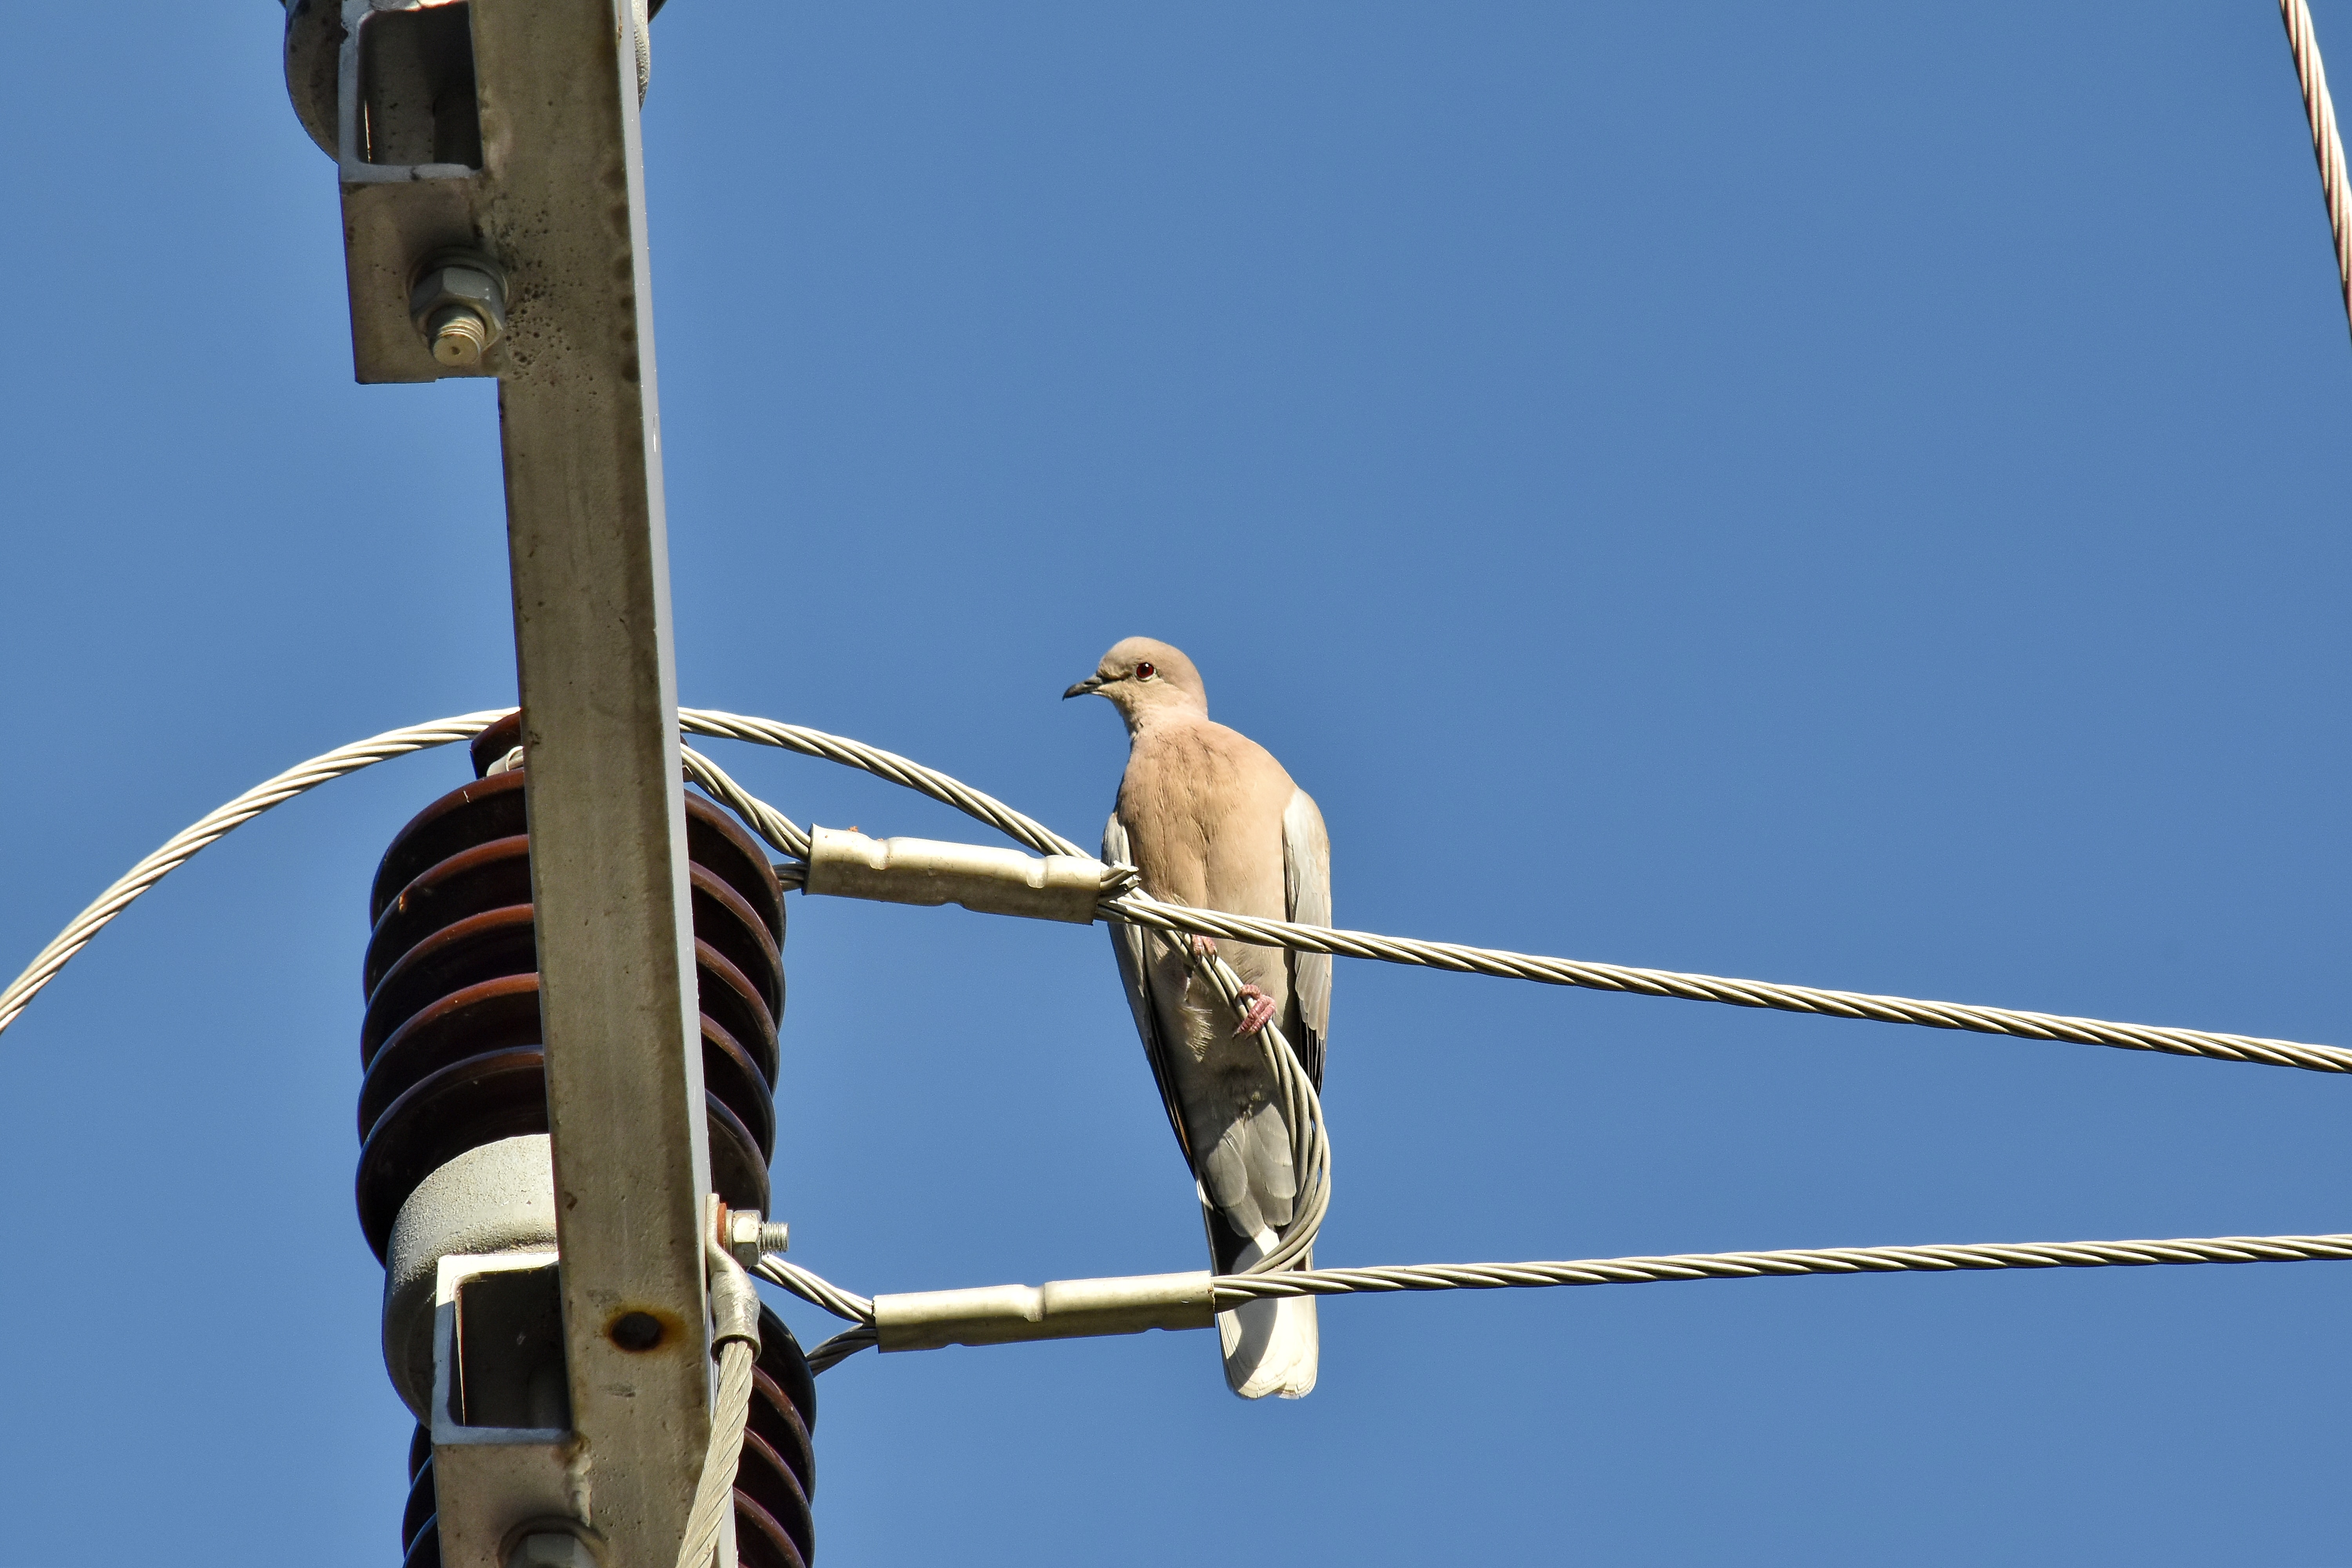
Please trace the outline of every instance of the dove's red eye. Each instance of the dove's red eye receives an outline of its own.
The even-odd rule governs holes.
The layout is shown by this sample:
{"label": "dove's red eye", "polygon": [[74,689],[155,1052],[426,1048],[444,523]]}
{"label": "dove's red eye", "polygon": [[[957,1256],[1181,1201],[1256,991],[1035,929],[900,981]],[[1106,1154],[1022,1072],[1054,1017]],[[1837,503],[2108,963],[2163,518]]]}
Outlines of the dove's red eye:
{"label": "dove's red eye", "polygon": [[1149,662],[1139,663],[1136,671],[1137,679],[1150,679],[1154,673],[1154,666]]}

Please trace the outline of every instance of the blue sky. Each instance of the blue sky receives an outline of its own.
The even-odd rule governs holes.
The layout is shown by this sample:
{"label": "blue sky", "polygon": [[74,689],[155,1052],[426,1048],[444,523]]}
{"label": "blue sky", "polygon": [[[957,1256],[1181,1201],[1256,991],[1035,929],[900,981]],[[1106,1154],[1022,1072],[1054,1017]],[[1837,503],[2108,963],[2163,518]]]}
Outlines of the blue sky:
{"label": "blue sky", "polygon": [[[1342,924],[1601,960],[2349,1043],[2346,701],[2352,361],[2299,100],[2271,5],[762,5],[675,0],[657,24],[646,134],[681,689],[687,700],[845,731],[945,768],[1084,839],[1098,831],[1124,753],[1108,708],[1055,700],[1121,635],[1165,637],[1200,663],[1217,715],[1268,745],[1324,807]],[[1205,1334],[853,1360],[821,1382],[820,1561],[845,1563],[1595,1562],[2352,1563],[2329,1510],[2352,1444],[2351,1268],[2311,1266],[1780,1281],[1331,1302],[1321,1387],[1297,1405],[1234,1401]],[[275,770],[363,733],[510,700],[514,682],[491,391],[352,384],[333,170],[299,132],[278,79],[276,5],[28,6],[0,121],[14,287],[0,405],[0,971],[176,827]],[[394,1563],[408,1426],[377,1355],[377,1271],[350,1205],[366,882],[390,834],[464,770],[437,752],[331,785],[211,849],[104,935],[0,1042],[0,1250],[19,1314],[0,1387],[0,1564]],[[1340,965],[1327,1092],[1339,1181],[1321,1258],[1362,1264],[1831,1245],[2352,1230],[2352,1083],[2284,1071]],[[864,1292],[1199,1267],[1198,1217],[1097,932],[946,912],[793,900],[777,1186],[801,1262]],[[943,809],[824,764],[722,746],[737,775],[803,822],[978,837]],[[2352,79],[2352,5],[2317,14]]]}

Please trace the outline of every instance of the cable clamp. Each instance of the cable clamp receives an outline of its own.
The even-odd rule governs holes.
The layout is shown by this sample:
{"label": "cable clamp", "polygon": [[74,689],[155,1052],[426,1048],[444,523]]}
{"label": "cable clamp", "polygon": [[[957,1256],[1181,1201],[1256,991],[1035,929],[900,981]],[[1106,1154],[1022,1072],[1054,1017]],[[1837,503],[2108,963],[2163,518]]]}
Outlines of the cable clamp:
{"label": "cable clamp", "polygon": [[[728,1246],[736,1217],[714,1194],[705,1197],[709,1220],[705,1243],[711,1315],[713,1352],[730,1340],[746,1342],[756,1354],[761,1343],[760,1326],[761,1300],[751,1279]],[[755,1212],[746,1215],[755,1230],[763,1228],[760,1215]]]}
{"label": "cable clamp", "polygon": [[1079,924],[1092,924],[1100,900],[1132,879],[1132,872],[1082,856],[1034,857],[1014,849],[905,837],[877,840],[856,832],[813,827],[804,892],[928,906],[954,903],[977,912],[1031,917]]}

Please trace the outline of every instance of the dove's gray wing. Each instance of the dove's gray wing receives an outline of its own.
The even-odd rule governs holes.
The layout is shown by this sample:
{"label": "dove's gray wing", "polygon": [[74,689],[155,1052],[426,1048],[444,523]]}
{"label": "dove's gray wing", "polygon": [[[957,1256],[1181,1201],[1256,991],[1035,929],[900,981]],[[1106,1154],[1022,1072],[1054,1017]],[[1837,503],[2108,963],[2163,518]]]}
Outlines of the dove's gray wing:
{"label": "dove's gray wing", "polygon": [[[1302,790],[1295,790],[1282,817],[1287,917],[1291,922],[1328,927],[1331,922],[1329,847],[1325,825],[1315,802]],[[1288,952],[1292,996],[1297,1009],[1300,1028],[1294,1043],[1302,1067],[1319,1092],[1322,1082],[1328,1021],[1333,958],[1328,953]]]}
{"label": "dove's gray wing", "polygon": [[[1159,1015],[1150,995],[1148,943],[1152,938],[1143,928],[1118,922],[1107,922],[1118,965],[1137,1028],[1171,1127],[1189,1166],[1193,1153],[1171,1075],[1169,1049]],[[1107,865],[1133,864],[1126,830],[1115,812],[1107,821],[1101,858]]]}

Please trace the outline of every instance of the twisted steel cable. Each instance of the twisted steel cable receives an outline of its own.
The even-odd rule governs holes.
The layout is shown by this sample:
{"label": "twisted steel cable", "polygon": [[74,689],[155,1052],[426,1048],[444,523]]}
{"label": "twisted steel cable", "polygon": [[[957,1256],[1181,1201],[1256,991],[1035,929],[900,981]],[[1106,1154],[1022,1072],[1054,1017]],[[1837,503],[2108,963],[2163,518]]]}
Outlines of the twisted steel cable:
{"label": "twisted steel cable", "polygon": [[[1268,920],[1161,902],[1138,890],[1102,900],[1097,917],[1172,933],[1197,934],[1273,947],[1573,987],[1775,1010],[2339,1073],[2352,1072],[2352,1050],[2278,1039],[1762,982],[1559,958]],[[698,732],[777,745],[873,773],[956,807],[1044,854],[1080,854],[1076,846],[1008,806],[945,775],[888,752],[819,731],[709,710],[681,709],[681,719]],[[779,868],[781,879],[793,886],[792,868]]]}
{"label": "twisted steel cable", "polygon": [[[1263,1057],[1281,1095],[1286,1125],[1290,1133],[1292,1165],[1297,1188],[1292,1221],[1286,1226],[1276,1247],[1247,1268],[1250,1275],[1292,1268],[1307,1258],[1331,1200],[1331,1151],[1318,1094],[1283,1031],[1271,1019],[1255,1034]],[[1247,1012],[1239,976],[1213,949],[1201,953],[1192,944],[1171,934],[1165,938],[1195,972],[1205,976],[1223,1002],[1238,1017]]]}
{"label": "twisted steel cable", "polygon": [[2343,1260],[2352,1260],[2352,1235],[2330,1235],[1842,1248],[1625,1258],[1569,1261],[1413,1266],[1328,1269],[1219,1277],[1212,1282],[1213,1301],[1220,1310],[1252,1300],[1290,1296],[1561,1287],[1809,1275]]}
{"label": "twisted steel cable", "polygon": [[785,1260],[780,1254],[764,1254],[750,1272],[851,1323],[853,1328],[828,1339],[808,1352],[805,1358],[813,1374],[820,1373],[857,1352],[878,1343],[875,1304],[871,1300],[853,1293]]}
{"label": "twisted steel cable", "polygon": [[2307,0],[2280,0],[2280,7],[2303,97],[2335,244],[2348,325],[2352,327],[2352,179],[2347,179],[2347,162]]}
{"label": "twisted steel cable", "polygon": [[858,1325],[871,1326],[877,1318],[873,1300],[841,1289],[783,1258],[780,1254],[765,1254],[750,1272],[783,1289],[824,1310]]}
{"label": "twisted steel cable", "polygon": [[0,1031],[5,1031],[42,988],[109,923],[139,897],[204,848],[267,810],[329,781],[391,758],[471,738],[514,710],[501,709],[475,712],[389,731],[338,748],[268,779],[200,818],[140,861],[70,921],[0,994]]}
{"label": "twisted steel cable", "polygon": [[2062,1041],[2338,1073],[2352,1072],[2352,1050],[2274,1039],[1759,982],[1549,957],[1280,921],[1160,902],[1138,892],[1102,903],[1100,916],[1162,931],[1191,932],[1251,943],[1567,986],[2054,1041]]}
{"label": "twisted steel cable", "polygon": [[860,1351],[878,1345],[878,1331],[870,1324],[843,1331],[823,1342],[808,1352],[806,1360],[813,1375],[821,1373]]}
{"label": "twisted steel cable", "polygon": [[864,770],[972,816],[1041,854],[1085,857],[1088,852],[1044,825],[946,774],[884,750],[813,729],[717,710],[680,708],[681,727],[697,734],[770,745]]}
{"label": "twisted steel cable", "polygon": [[676,1568],[702,1568],[710,1563],[722,1521],[732,1501],[733,1484],[740,1457],[753,1387],[758,1345],[731,1338],[720,1346],[719,1377],[711,1431],[687,1529],[676,1563]]}
{"label": "twisted steel cable", "polygon": [[[2270,1038],[1799,986],[1555,958],[1277,921],[1168,904],[1131,892],[1102,901],[1098,915],[1160,931],[1227,938],[1255,944],[1584,988],[2277,1066],[2335,1073],[2352,1072],[2352,1050]],[[407,752],[465,739],[513,710],[501,708],[394,731],[336,749],[267,781],[215,810],[141,861],[67,926],[0,994],[0,1030],[5,1030],[37,993],[121,910],[199,850],[275,805],[336,777]],[[772,745],[868,771],[965,812],[1043,854],[1079,855],[1078,846],[993,798],[901,756],[820,731],[712,710],[681,710],[681,726],[696,733]],[[755,809],[747,820],[769,826],[788,844],[799,829],[736,786],[706,758],[700,763],[719,787],[740,795]]]}
{"label": "twisted steel cable", "polygon": [[[2352,1233],[2054,1243],[1975,1244],[1801,1249],[1527,1262],[1420,1265],[1252,1272],[1211,1279],[1212,1303],[1220,1312],[1254,1300],[1419,1291],[1559,1288],[1696,1280],[1908,1272],[1942,1273],[2022,1268],[2075,1268],[2352,1260]],[[824,1343],[808,1357],[813,1370],[822,1370],[879,1341],[870,1321]],[[846,1297],[838,1288],[798,1270],[809,1288]]]}
{"label": "twisted steel cable", "polygon": [[812,851],[809,833],[759,798],[750,794],[713,762],[689,747],[681,749],[686,773],[705,793],[732,811],[773,848],[803,862]]}

